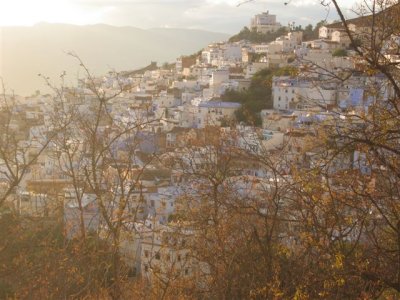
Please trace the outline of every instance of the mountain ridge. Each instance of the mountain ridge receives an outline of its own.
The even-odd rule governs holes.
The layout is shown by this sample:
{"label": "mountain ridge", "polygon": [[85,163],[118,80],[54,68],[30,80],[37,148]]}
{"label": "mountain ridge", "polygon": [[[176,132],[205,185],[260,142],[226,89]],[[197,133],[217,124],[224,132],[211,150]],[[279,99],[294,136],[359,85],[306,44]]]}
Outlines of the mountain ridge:
{"label": "mountain ridge", "polygon": [[[77,54],[94,75],[101,75],[111,70],[122,71],[137,69],[146,66],[152,61],[161,63],[174,61],[178,56],[191,54],[203,48],[211,42],[226,40],[230,38],[228,34],[205,31],[196,29],[168,28],[160,28],[144,29],[128,26],[120,27],[106,24],[74,25],[59,23],[39,23],[29,27],[20,26],[0,27],[0,74],[4,79],[8,89],[14,89],[17,94],[30,95],[36,90],[46,89],[41,79],[37,77],[38,72],[52,78],[56,78],[65,70],[70,80],[67,84],[74,84],[79,70],[79,63],[71,59],[66,53],[73,52]],[[52,83],[57,85],[57,81]]]}

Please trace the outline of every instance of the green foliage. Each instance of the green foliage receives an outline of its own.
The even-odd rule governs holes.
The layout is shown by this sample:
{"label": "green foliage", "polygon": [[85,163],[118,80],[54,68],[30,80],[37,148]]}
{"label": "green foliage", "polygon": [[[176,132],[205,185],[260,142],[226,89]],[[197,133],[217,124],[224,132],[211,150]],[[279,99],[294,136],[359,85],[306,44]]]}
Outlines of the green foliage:
{"label": "green foliage", "polygon": [[265,57],[265,54],[263,53],[251,53],[250,51],[249,56],[249,61],[252,62],[259,62],[261,58]]}
{"label": "green foliage", "polygon": [[319,28],[325,25],[326,25],[327,21],[323,20],[319,22],[314,27],[311,24],[307,25],[303,31],[303,41],[308,41],[313,40],[318,38],[319,34]]}
{"label": "green foliage", "polygon": [[274,69],[262,69],[253,76],[249,89],[245,91],[239,91],[229,90],[220,98],[224,101],[228,101],[241,103],[241,108],[236,113],[236,118],[238,122],[242,122],[256,126],[261,126],[261,121],[260,112],[264,109],[269,109],[273,107],[272,90],[272,76],[287,76],[296,74],[296,69],[292,67],[284,67],[286,68]]}
{"label": "green foliage", "polygon": [[193,58],[197,59],[197,58],[201,57],[202,51],[204,50],[200,50],[190,55],[184,56],[183,57]]}
{"label": "green foliage", "polygon": [[[258,32],[254,30],[250,30],[248,27],[244,27],[239,33],[233,36],[229,40],[229,42],[237,42],[243,40],[247,40],[254,43],[268,43],[273,41],[277,38],[288,33],[287,28],[283,27],[279,29],[275,32],[263,34]],[[293,31],[303,31],[303,40],[306,41],[317,39],[319,35],[319,28],[327,23],[325,20],[322,20],[314,26],[311,24],[307,25],[304,29],[301,25],[292,28]]]}
{"label": "green foliage", "polygon": [[350,44],[350,48],[352,49],[356,49],[362,45],[362,41],[359,38],[355,37],[353,42],[351,46]]}
{"label": "green foliage", "polygon": [[176,63],[172,63],[164,62],[161,68],[165,70],[167,70],[174,69],[176,65]]}
{"label": "green foliage", "polygon": [[287,28],[283,27],[279,29],[275,32],[263,34],[258,32],[254,30],[250,30],[248,27],[244,27],[239,33],[233,36],[229,39],[229,42],[237,42],[243,40],[247,40],[254,43],[268,43],[273,41],[277,38],[288,33]]}
{"label": "green foliage", "polygon": [[139,74],[142,74],[146,72],[147,71],[153,71],[158,69],[157,62],[151,62],[150,65],[147,66],[143,68],[132,71],[126,72],[124,72],[120,75],[127,76],[125,77]]}
{"label": "green foliage", "polygon": [[343,57],[347,56],[347,51],[344,49],[336,49],[332,54],[332,56],[337,57]]}

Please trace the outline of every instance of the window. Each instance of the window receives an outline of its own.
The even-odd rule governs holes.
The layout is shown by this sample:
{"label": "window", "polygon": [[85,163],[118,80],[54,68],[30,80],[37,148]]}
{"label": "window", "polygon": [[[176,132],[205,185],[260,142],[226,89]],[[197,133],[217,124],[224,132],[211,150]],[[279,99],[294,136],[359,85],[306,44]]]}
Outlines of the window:
{"label": "window", "polygon": [[146,250],[144,252],[145,257],[148,258],[149,256],[149,252],[150,251]]}
{"label": "window", "polygon": [[145,265],[144,268],[145,272],[148,272],[148,265]]}
{"label": "window", "polygon": [[158,251],[155,255],[155,259],[160,260],[160,254]]}

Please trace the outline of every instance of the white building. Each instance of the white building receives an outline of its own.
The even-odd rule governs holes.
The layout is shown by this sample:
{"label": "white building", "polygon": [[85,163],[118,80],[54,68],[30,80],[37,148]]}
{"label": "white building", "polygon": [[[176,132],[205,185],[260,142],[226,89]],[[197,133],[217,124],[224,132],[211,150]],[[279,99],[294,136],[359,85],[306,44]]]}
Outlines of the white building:
{"label": "white building", "polygon": [[332,34],[332,38],[330,39],[334,42],[337,42],[339,45],[339,47],[344,49],[349,47],[351,43],[350,37],[348,36],[347,32],[343,29],[339,30],[335,30]]}
{"label": "white building", "polygon": [[208,125],[215,126],[221,126],[221,122],[224,120],[228,120],[234,117],[235,111],[241,107],[241,103],[229,102],[224,102],[208,101],[206,102],[201,102],[198,106],[197,124],[196,125],[197,128],[203,128]]}
{"label": "white building", "polygon": [[156,193],[151,193],[148,195],[146,200],[149,214],[153,215],[161,224],[166,224],[168,221],[168,217],[175,212],[175,201],[177,197],[178,193],[177,189],[174,187],[169,186],[165,187],[159,187]]}
{"label": "white building", "polygon": [[66,234],[70,238],[78,235],[80,229],[82,216],[86,232],[87,231],[96,231],[99,229],[100,219],[100,214],[98,205],[96,195],[92,194],[84,193],[78,201],[77,196],[74,191],[69,191],[69,190],[65,192],[64,217]]}
{"label": "white building", "polygon": [[261,54],[267,54],[269,51],[269,44],[255,44],[253,45],[252,46],[253,51],[254,49],[254,53]]}
{"label": "white building", "polygon": [[[291,32],[284,36],[278,37],[274,42],[270,43],[270,48],[268,52],[271,53],[275,52],[280,52],[287,53],[292,52],[296,49],[298,45],[301,45],[302,41],[303,33],[301,32]],[[279,45],[277,49],[274,49],[272,45]]]}
{"label": "white building", "polygon": [[223,54],[223,52],[221,49],[219,44],[211,44],[201,52],[201,61],[206,64],[210,64],[215,65],[217,64],[220,58],[222,58]]}
{"label": "white building", "polygon": [[153,101],[154,105],[161,108],[166,108],[175,107],[181,104],[181,99],[177,98],[172,94],[168,94],[167,91],[161,91],[158,97],[155,97]]}
{"label": "white building", "polygon": [[339,21],[339,23],[329,24],[330,25],[321,26],[319,29],[319,38],[324,39],[328,39],[330,40],[334,31],[339,30],[344,27],[342,25]]}
{"label": "white building", "polygon": [[233,63],[241,62],[242,58],[242,47],[240,44],[236,43],[227,43],[222,45],[222,55],[225,61],[226,60],[228,62],[235,62]]}
{"label": "white building", "polygon": [[268,68],[269,64],[266,62],[256,62],[247,65],[245,78],[252,78],[254,74],[255,74],[259,71],[263,69]]}
{"label": "white building", "polygon": [[250,28],[251,30],[255,30],[262,33],[273,32],[277,31],[278,29],[282,27],[281,24],[276,21],[276,15],[273,15],[269,14],[269,11],[259,14],[255,15],[251,20]]}
{"label": "white building", "polygon": [[220,69],[212,72],[211,78],[210,81],[210,86],[220,86],[223,82],[227,82],[229,79],[229,70],[224,69]]}
{"label": "white building", "polygon": [[167,226],[158,224],[149,220],[144,227],[141,234],[142,238],[141,244],[140,265],[140,271],[143,277],[153,283],[158,280],[162,281],[167,279],[176,278],[176,279],[193,278],[199,270],[198,268],[199,264],[190,254],[188,247],[188,241],[191,235],[190,231],[179,228],[175,229],[172,225]]}
{"label": "white building", "polygon": [[336,85],[323,82],[315,82],[282,76],[280,77],[274,77],[272,86],[273,94],[273,105],[274,109],[282,110],[302,108],[310,108],[315,107],[323,109],[333,106],[337,104],[337,90]]}

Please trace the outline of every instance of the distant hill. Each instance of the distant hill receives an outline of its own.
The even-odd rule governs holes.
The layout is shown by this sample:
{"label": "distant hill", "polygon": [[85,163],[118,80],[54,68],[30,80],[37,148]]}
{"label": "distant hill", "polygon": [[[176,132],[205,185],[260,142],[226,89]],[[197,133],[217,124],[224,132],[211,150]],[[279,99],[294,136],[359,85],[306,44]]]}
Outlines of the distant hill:
{"label": "distant hill", "polygon": [[65,53],[71,51],[77,53],[93,73],[97,75],[106,73],[111,70],[121,71],[126,70],[132,70],[147,66],[152,61],[157,61],[160,65],[166,62],[171,62],[181,55],[191,54],[206,46],[210,42],[227,40],[230,35],[198,30],[157,28],[145,30],[132,27],[117,27],[101,24],[83,26],[41,23],[31,27],[0,27],[0,74],[4,79],[8,89],[14,89],[17,94],[28,95],[39,89],[45,89],[43,82],[36,74],[40,73],[48,76],[56,83],[62,71],[66,71],[70,85],[76,81],[76,77],[84,74],[78,74],[79,68],[77,62]]}

